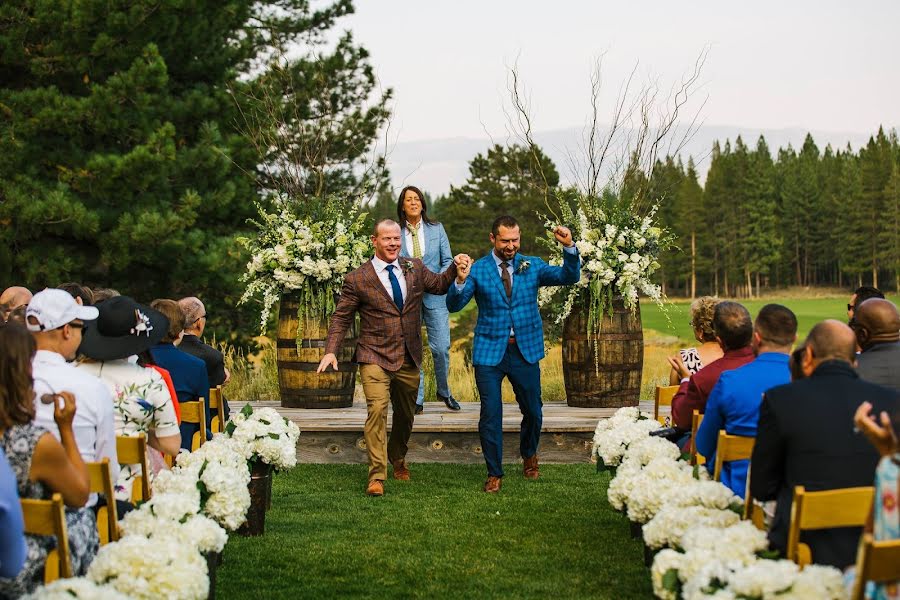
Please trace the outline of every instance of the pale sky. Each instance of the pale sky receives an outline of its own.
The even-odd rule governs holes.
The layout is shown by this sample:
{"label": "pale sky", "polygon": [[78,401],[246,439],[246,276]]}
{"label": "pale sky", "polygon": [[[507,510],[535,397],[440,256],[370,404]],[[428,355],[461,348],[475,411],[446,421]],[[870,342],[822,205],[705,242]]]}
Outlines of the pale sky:
{"label": "pale sky", "polygon": [[340,20],[337,27],[352,30],[357,41],[368,49],[382,85],[395,89],[391,135],[397,143],[451,137],[505,136],[503,107],[507,102],[507,67],[517,61],[530,95],[536,131],[582,126],[588,109],[590,69],[594,58],[605,51],[604,74],[609,99],[637,60],[641,77],[655,76],[667,86],[690,70],[699,52],[709,47],[699,98],[709,97],[702,114],[705,124],[761,128],[799,128],[830,131],[874,132],[879,125],[900,126],[900,1],[847,1],[756,0],[752,2],[703,1],[594,2],[569,0],[356,0],[356,14]]}

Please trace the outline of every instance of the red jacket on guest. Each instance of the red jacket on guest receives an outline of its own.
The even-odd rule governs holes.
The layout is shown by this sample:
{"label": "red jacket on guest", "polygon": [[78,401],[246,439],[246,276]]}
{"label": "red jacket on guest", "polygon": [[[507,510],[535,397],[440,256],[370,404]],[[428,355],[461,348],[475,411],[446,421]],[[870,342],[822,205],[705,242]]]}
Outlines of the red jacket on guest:
{"label": "red jacket on guest", "polygon": [[726,351],[722,357],[710,363],[691,376],[689,380],[681,383],[678,391],[672,401],[672,416],[675,427],[682,430],[689,431],[692,426],[692,412],[696,409],[704,413],[707,400],[721,373],[738,368],[753,361],[755,357],[751,345],[740,348]]}

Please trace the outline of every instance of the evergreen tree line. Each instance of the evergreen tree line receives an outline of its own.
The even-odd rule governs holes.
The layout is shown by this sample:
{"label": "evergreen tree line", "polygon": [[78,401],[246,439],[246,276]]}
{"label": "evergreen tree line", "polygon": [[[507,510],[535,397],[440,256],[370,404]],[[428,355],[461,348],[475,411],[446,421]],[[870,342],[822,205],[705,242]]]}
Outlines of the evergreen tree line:
{"label": "evergreen tree line", "polygon": [[[888,289],[900,290],[900,144],[896,133],[879,130],[862,149],[820,149],[809,134],[798,151],[789,145],[773,154],[762,135],[751,149],[741,138],[713,144],[705,186],[700,183],[694,161],[671,157],[658,161],[649,179],[640,174],[651,198],[659,199],[659,222],[677,236],[677,246],[660,258],[659,280],[668,295],[693,297],[705,293],[733,297],[757,297],[762,289],[789,286],[825,286],[854,287],[865,284]],[[488,232],[491,221],[499,214],[512,214],[522,221],[522,252],[544,254],[533,240],[544,231],[537,213],[547,214],[544,202],[545,179],[552,194],[559,186],[559,175],[552,161],[538,150],[535,154],[522,146],[495,146],[470,160],[470,173],[466,183],[430,200],[431,213],[444,223],[454,251],[480,256],[489,251]],[[395,215],[396,198],[383,193],[372,210],[374,217]]]}

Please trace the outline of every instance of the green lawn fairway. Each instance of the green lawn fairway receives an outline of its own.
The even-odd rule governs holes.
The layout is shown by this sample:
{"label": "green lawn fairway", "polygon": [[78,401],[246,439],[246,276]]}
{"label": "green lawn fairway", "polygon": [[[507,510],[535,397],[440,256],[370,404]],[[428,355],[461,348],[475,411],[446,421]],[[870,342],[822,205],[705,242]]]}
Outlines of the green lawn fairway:
{"label": "green lawn fairway", "polygon": [[272,508],[267,515],[265,536],[257,538],[230,537],[218,575],[217,595],[221,598],[326,598],[349,597],[390,598],[652,598],[649,570],[644,567],[641,540],[630,539],[627,518],[611,509],[606,501],[607,474],[598,474],[590,464],[542,466],[539,481],[525,481],[518,466],[508,464],[501,494],[489,496],[480,490],[486,473],[483,465],[411,464],[412,482],[387,481],[385,498],[365,497],[366,465],[303,465],[275,477]]}
{"label": "green lawn fairway", "polygon": [[[811,298],[767,298],[759,300],[737,300],[747,307],[754,318],[760,308],[766,304],[773,303],[782,304],[788,307],[797,315],[799,325],[798,340],[803,340],[813,325],[820,321],[831,318],[846,322],[847,318],[846,306],[850,296],[849,292],[845,297]],[[641,307],[642,324],[645,329],[651,329],[669,335],[674,335],[687,342],[693,342],[694,338],[690,325],[690,301],[680,300],[667,305],[669,321],[656,304],[651,302],[642,302]],[[898,304],[898,296],[889,296],[891,301]]]}

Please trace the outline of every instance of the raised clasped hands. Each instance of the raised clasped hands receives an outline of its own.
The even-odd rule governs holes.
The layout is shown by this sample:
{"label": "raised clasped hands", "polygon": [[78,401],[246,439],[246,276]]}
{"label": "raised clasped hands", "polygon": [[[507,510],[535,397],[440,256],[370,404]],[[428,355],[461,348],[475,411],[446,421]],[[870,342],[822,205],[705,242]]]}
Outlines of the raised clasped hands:
{"label": "raised clasped hands", "polygon": [[336,371],[338,370],[338,362],[335,353],[326,353],[322,358],[319,364],[316,373],[324,373],[329,365]]}
{"label": "raised clasped hands", "polygon": [[457,277],[456,279],[457,283],[461,284],[465,282],[468,276],[473,261],[469,255],[465,254],[458,254],[453,258],[457,268]]}
{"label": "raised clasped hands", "polygon": [[857,430],[863,433],[878,451],[881,456],[889,456],[898,450],[898,441],[894,434],[890,417],[887,412],[882,411],[878,417],[880,424],[872,417],[872,404],[868,402],[862,402],[854,415],[854,424]]}
{"label": "raised clasped hands", "polygon": [[684,363],[680,354],[681,353],[667,357],[667,360],[670,365],[679,375],[679,379],[689,378],[691,374],[690,373]]}
{"label": "raised clasped hands", "polygon": [[570,247],[575,244],[570,229],[566,227],[562,226],[558,226],[553,230],[553,234],[556,240],[564,246],[566,247]]}

